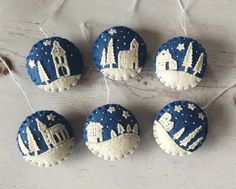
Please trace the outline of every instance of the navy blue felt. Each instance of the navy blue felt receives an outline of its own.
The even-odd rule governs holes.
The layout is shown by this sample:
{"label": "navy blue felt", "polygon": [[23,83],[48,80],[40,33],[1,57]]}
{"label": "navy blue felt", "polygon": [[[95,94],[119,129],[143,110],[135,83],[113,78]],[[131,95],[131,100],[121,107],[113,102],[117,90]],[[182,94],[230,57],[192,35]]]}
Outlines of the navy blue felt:
{"label": "navy blue felt", "polygon": [[[159,71],[157,70],[156,69],[156,58],[158,54],[159,53],[163,50],[167,50],[168,49],[171,54],[173,59],[177,61],[177,71],[184,71],[183,61],[187,51],[187,48],[192,41],[193,41],[193,57],[192,68],[189,68],[187,72],[190,74],[192,74],[194,73],[193,69],[196,64],[201,53],[204,53],[203,58],[203,63],[201,72],[196,74],[199,78],[202,78],[204,75],[206,70],[207,60],[207,55],[204,48],[203,49],[202,45],[195,40],[191,38],[185,37],[179,36],[181,37],[176,37],[169,40],[165,43],[161,45],[161,46],[156,52],[154,55],[153,60],[153,68],[155,71]],[[179,51],[177,48],[178,44],[184,44],[185,48],[184,50]]]}
{"label": "navy blue felt", "polygon": [[[118,134],[117,125],[119,122],[124,128],[126,130],[128,123],[131,127],[131,129],[133,128],[134,124],[138,124],[138,123],[133,114],[128,110],[120,105],[116,104],[106,104],[106,105],[99,107],[92,111],[87,118],[84,124],[83,133],[83,138],[86,143],[87,141],[87,133],[86,129],[87,125],[91,122],[98,122],[102,124],[103,126],[103,141],[110,140],[111,138],[110,134],[112,129],[113,130]],[[126,118],[121,115],[123,115],[123,111],[128,111],[130,116],[126,119]],[[116,111],[115,110],[112,114],[107,111],[109,107],[114,107]]]}
{"label": "navy blue felt", "polygon": [[[174,122],[174,127],[168,133],[173,139],[173,135],[183,128],[185,127],[185,131],[179,139],[174,141],[179,145],[180,145],[180,141],[184,139],[190,133],[200,126],[202,126],[202,128],[194,138],[190,141],[186,147],[182,146],[180,146],[186,150],[187,150],[190,145],[200,137],[203,137],[203,140],[192,150],[188,150],[190,151],[194,151],[200,147],[202,145],[206,138],[208,129],[208,123],[207,118],[205,114],[201,108],[196,104],[192,102],[188,101],[175,101],[166,105],[156,116],[156,120],[158,121],[162,115],[166,112],[168,112],[172,115],[172,119],[170,120]],[[174,111],[176,105],[179,105],[184,109],[179,112]],[[194,104],[196,107],[196,109],[192,110],[188,108],[188,104]],[[203,120],[199,118],[199,113],[203,113],[205,117]]]}
{"label": "navy blue felt", "polygon": [[[95,41],[93,45],[93,61],[97,69],[99,70],[103,68],[101,64],[101,60],[102,54],[103,49],[108,47],[108,44],[111,38],[113,38],[114,52],[116,63],[115,65],[114,63],[114,68],[118,68],[118,62],[117,64],[118,55],[119,51],[128,50],[130,49],[130,45],[131,41],[135,38],[139,44],[139,53],[138,57],[139,63],[139,67],[143,67],[145,65],[147,49],[146,50],[146,45],[143,39],[136,32],[129,28],[124,26],[117,26],[108,29],[101,33]],[[114,29],[118,32],[112,35],[109,33],[110,29]],[[109,65],[105,66],[109,68]]]}
{"label": "navy blue felt", "polygon": [[[40,61],[43,67],[49,78],[49,83],[50,83],[58,79],[56,75],[55,67],[53,61],[52,57],[51,52],[53,45],[52,45],[55,40],[59,42],[62,48],[66,51],[66,55],[68,62],[68,63],[70,70],[70,75],[77,75],[82,73],[83,69],[83,64],[80,52],[79,50],[73,43],[66,39],[59,37],[49,37],[51,38],[46,38],[39,41],[35,44],[33,46],[29,54],[26,59],[26,66],[28,73],[30,76],[33,82],[37,85],[44,85],[45,83],[41,81],[38,73],[38,69],[37,66],[33,68],[32,69],[29,65],[29,61],[31,60],[35,60],[35,63],[38,59]],[[44,43],[47,40],[51,41],[51,45],[45,46]]]}
{"label": "navy blue felt", "polygon": [[[37,127],[36,118],[37,118],[49,128],[54,125],[58,123],[64,125],[68,133],[71,138],[74,137],[73,130],[69,123],[64,117],[57,113],[53,111],[46,110],[42,110],[42,111],[35,112],[35,113],[27,117],[26,118],[21,125],[18,131],[17,136],[17,145],[18,143],[18,134],[20,135],[22,139],[26,146],[28,146],[27,134],[26,133],[26,129],[28,126],[40,150],[39,149],[38,154],[40,154],[47,151],[48,149],[47,145],[46,144],[40,131],[38,131]],[[48,120],[47,116],[51,114],[56,117],[55,118],[54,121],[50,120]],[[34,155],[32,152],[30,155]],[[23,152],[22,155],[24,155]]]}

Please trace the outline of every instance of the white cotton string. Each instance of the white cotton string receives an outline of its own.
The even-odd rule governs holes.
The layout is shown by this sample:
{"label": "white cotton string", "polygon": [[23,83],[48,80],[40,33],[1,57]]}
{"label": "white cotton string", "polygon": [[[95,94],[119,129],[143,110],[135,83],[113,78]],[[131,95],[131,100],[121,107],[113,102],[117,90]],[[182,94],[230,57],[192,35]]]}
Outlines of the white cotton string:
{"label": "white cotton string", "polygon": [[64,2],[64,0],[55,0],[55,1],[50,9],[46,15],[43,19],[39,24],[39,30],[43,33],[46,38],[48,38],[48,36],[46,32],[44,31],[43,26],[45,22],[46,22],[49,17],[53,16],[56,12],[61,6]]}
{"label": "white cotton string", "polygon": [[186,11],[188,7],[190,0],[187,0],[187,2],[185,6],[183,4],[181,0],[178,0],[178,3],[181,9],[181,13],[180,22],[182,28],[184,32],[184,35],[187,36],[187,31],[186,22],[186,18],[187,14]]}
{"label": "white cotton string", "polygon": [[202,108],[202,109],[206,109],[208,107],[219,98],[225,93],[232,88],[236,86],[236,83],[233,84],[226,88],[219,94],[217,95],[213,98],[203,107]]}
{"label": "white cotton string", "polygon": [[[89,48],[91,48],[91,44],[89,39],[90,37],[89,32],[90,34],[90,32],[86,24],[86,22],[81,22],[80,25],[80,27],[83,37],[87,44]],[[104,75],[103,80],[104,78],[104,82],[106,86],[107,96],[106,103],[109,104],[110,98],[110,91],[107,79]]]}
{"label": "white cotton string", "polygon": [[121,25],[124,25],[126,22],[128,17],[136,10],[136,6],[137,6],[139,0],[133,0],[133,1],[127,12],[124,16],[122,20]]}
{"label": "white cotton string", "polygon": [[91,48],[91,44],[89,38],[89,30],[86,24],[86,22],[82,22],[78,25],[80,25],[80,27],[83,37],[84,38],[86,43],[87,43],[88,47]]}
{"label": "white cotton string", "polygon": [[30,109],[31,109],[32,113],[35,113],[35,111],[32,106],[30,101],[26,93],[22,87],[19,83],[15,78],[12,71],[11,71],[9,67],[5,61],[2,57],[0,57],[0,61],[4,64],[7,69],[8,70],[11,77],[15,83],[21,91],[25,98],[28,104]]}

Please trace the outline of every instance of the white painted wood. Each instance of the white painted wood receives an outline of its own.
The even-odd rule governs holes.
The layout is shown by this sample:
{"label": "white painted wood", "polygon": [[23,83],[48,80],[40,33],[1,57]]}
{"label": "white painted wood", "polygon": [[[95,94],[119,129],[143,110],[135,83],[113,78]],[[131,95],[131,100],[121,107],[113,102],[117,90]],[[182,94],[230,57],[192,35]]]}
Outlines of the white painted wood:
{"label": "white painted wood", "polygon": [[0,0],[0,53],[7,55],[14,63],[16,77],[27,92],[36,110],[47,109],[52,109],[64,115],[74,127],[78,141],[75,151],[66,162],[56,167],[47,169],[35,167],[25,162],[18,151],[15,140],[19,126],[26,116],[31,113],[22,95],[9,76],[0,78],[0,117],[1,123],[0,142],[1,146],[0,157],[0,189],[27,188],[42,189],[46,188],[57,189],[69,188],[74,189],[82,188],[86,189],[95,188],[111,189],[176,188],[208,188],[212,189],[221,188],[234,189],[236,184],[236,125],[236,89],[232,89],[213,104],[206,111],[209,121],[209,134],[206,142],[202,148],[192,155],[182,158],[169,156],[163,152],[155,142],[152,132],[152,126],[155,115],[166,103],[180,99],[188,99],[203,105],[223,89],[236,81],[236,10],[236,1],[228,0],[193,0],[188,13],[190,18],[187,25],[190,36],[199,40],[207,50],[209,63],[206,76],[197,88],[179,92],[166,88],[159,82],[151,68],[151,56],[159,45],[174,36],[183,34],[179,22],[180,10],[176,1],[171,0],[159,1],[154,0],[140,1],[136,12],[128,20],[128,25],[138,31],[144,38],[148,45],[149,55],[146,67],[137,78],[126,82],[118,82],[108,81],[111,91],[111,102],[122,104],[133,112],[140,123],[141,129],[141,143],[135,153],[126,159],[116,162],[108,162],[98,158],[92,154],[82,142],[81,137],[82,124],[87,114],[96,107],[106,103],[106,90],[102,74],[96,71],[91,61],[91,52],[83,38],[79,26],[80,21],[90,21],[89,25],[93,39],[103,30],[107,27],[120,24],[131,1],[123,0],[67,0],[55,16],[47,20],[44,26],[45,31],[50,35],[59,35],[69,39],[79,46],[83,56],[86,70],[78,86],[69,91],[57,94],[48,93],[37,88],[31,81],[25,69],[25,58],[31,47],[35,42],[43,37],[37,26],[54,1],[47,0]]}

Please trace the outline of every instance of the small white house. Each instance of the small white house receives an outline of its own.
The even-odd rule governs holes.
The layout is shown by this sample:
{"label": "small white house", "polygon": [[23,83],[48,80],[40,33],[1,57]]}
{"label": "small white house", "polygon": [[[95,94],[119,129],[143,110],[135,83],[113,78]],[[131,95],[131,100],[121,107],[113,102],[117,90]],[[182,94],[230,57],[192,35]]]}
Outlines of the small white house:
{"label": "small white house", "polygon": [[159,123],[163,126],[166,131],[170,131],[174,126],[174,122],[171,121],[172,116],[171,115],[171,114],[167,112],[163,114],[158,121],[159,121]]}
{"label": "small white house", "polygon": [[177,61],[175,61],[172,57],[171,52],[170,54],[169,50],[162,50],[156,57],[156,70],[164,71],[165,70],[173,70],[171,71],[177,70]]}
{"label": "small white house", "polygon": [[103,140],[103,127],[100,123],[94,122],[90,122],[87,126],[86,128],[87,132],[87,139],[89,143],[95,143],[102,142]]}

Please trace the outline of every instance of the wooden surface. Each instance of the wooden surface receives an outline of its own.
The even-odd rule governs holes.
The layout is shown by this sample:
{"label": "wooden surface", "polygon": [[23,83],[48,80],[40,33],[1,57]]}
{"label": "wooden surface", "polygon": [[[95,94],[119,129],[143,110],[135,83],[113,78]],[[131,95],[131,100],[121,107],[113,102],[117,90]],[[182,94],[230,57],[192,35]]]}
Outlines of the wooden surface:
{"label": "wooden surface", "polygon": [[166,88],[159,82],[151,68],[151,57],[157,47],[168,39],[183,34],[179,22],[180,10],[176,0],[157,1],[153,0],[139,2],[136,12],[129,17],[126,24],[140,33],[147,43],[149,56],[145,68],[137,78],[126,82],[117,82],[109,81],[112,103],[119,103],[133,112],[140,124],[141,130],[141,143],[135,153],[127,158],[117,162],[110,162],[99,159],[88,150],[81,139],[82,124],[89,112],[95,108],[106,103],[106,90],[103,79],[102,74],[96,71],[91,61],[91,52],[83,38],[78,24],[83,21],[88,21],[92,40],[104,29],[114,25],[119,25],[132,0],[115,0],[67,0],[56,14],[47,20],[44,26],[45,31],[50,35],[58,35],[69,39],[79,47],[83,55],[85,66],[85,72],[78,86],[69,91],[57,94],[44,92],[36,87],[31,81],[25,69],[25,58],[33,44],[44,37],[39,30],[37,25],[47,13],[54,1],[46,0],[0,0],[0,53],[9,57],[13,62],[16,77],[27,92],[33,105],[36,110],[49,109],[55,110],[65,116],[71,123],[75,131],[78,142],[73,154],[61,165],[48,169],[36,167],[24,162],[17,148],[15,139],[18,128],[23,120],[31,113],[20,91],[9,77],[0,77],[0,119],[1,123],[0,142],[0,189],[24,188],[45,189],[61,189],[66,188],[75,189],[82,188],[86,189],[95,188],[104,189],[183,188],[193,189],[198,188],[223,188],[232,189],[236,187],[236,89],[232,89],[213,104],[206,111],[209,121],[209,134],[206,142],[197,152],[190,156],[182,157],[173,157],[164,153],[155,142],[152,133],[152,127],[155,114],[167,103],[175,100],[184,99],[193,101],[203,106],[213,97],[225,88],[236,81],[236,1],[228,0],[193,0],[189,9],[188,32],[190,36],[200,41],[206,49],[208,54],[208,68],[204,79],[196,88],[186,91],[179,92]]}

